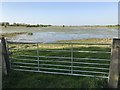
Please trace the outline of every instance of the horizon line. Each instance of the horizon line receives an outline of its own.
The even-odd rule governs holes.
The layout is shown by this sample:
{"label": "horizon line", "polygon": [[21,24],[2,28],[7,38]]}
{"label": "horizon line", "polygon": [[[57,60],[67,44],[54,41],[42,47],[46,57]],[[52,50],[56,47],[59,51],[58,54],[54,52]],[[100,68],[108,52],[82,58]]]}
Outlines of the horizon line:
{"label": "horizon line", "polygon": [[59,24],[49,24],[37,23],[31,23],[19,22],[13,22],[4,21],[0,22],[0,23],[4,23],[15,24],[13,23],[20,24],[24,24],[35,25],[39,24],[40,25],[46,25],[59,26],[64,26],[62,25],[69,26],[101,26],[114,25],[118,25],[118,23],[116,24],[89,24],[77,25],[73,25],[61,24],[63,25]]}

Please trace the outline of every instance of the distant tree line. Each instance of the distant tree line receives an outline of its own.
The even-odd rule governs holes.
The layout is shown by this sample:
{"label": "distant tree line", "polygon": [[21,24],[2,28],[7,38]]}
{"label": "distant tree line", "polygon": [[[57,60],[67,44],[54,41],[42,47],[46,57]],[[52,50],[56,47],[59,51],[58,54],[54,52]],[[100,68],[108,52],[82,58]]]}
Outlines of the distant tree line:
{"label": "distant tree line", "polygon": [[120,26],[119,24],[115,25],[91,25],[93,26],[89,25],[84,25],[84,27],[115,27]]}
{"label": "distant tree line", "polygon": [[115,25],[107,25],[107,27],[111,27],[120,26],[119,24]]}
{"label": "distant tree line", "polygon": [[10,25],[9,22],[2,22],[1,24],[0,22],[0,26],[2,26],[6,27]]}
{"label": "distant tree line", "polygon": [[[15,23],[11,24],[8,22],[0,22],[0,26],[4,26],[6,28],[8,26],[18,26],[31,27],[46,27],[51,26],[53,25],[48,25],[38,24],[34,25],[22,23]],[[83,27],[116,27],[120,26],[120,24],[116,24],[118,25],[104,25],[106,26],[98,25],[92,25],[94,26],[88,25],[83,25]],[[61,26],[64,27],[65,27],[65,25]],[[72,26],[67,26],[70,27]]]}
{"label": "distant tree line", "polygon": [[39,26],[39,24],[35,25],[29,25],[31,24],[25,26],[28,27],[44,27],[53,26],[51,25],[44,25],[40,24]]}
{"label": "distant tree line", "polygon": [[18,26],[31,27],[44,27],[53,26],[51,25],[46,25],[38,24],[34,25],[22,23],[15,23],[11,24],[8,22],[2,22],[1,21],[0,26],[8,27],[6,26]]}

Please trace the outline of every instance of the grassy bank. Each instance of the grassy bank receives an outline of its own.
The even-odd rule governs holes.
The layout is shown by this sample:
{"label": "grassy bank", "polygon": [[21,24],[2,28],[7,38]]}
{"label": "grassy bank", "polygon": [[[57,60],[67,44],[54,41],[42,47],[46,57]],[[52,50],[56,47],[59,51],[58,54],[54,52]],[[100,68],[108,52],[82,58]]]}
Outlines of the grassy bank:
{"label": "grassy bank", "polygon": [[76,40],[78,39],[72,40],[61,40],[57,42],[74,42],[72,43],[77,42],[75,43],[79,42],[77,43],[81,42],[92,43],[112,43],[112,39],[108,38],[92,38],[88,39],[80,39]]}
{"label": "grassy bank", "polygon": [[2,37],[11,37],[16,36],[22,34],[26,34],[26,32],[16,32],[12,33],[4,33],[0,35],[0,39]]}
{"label": "grassy bank", "polygon": [[[108,38],[101,38],[103,39],[97,38],[93,38],[89,39],[85,39],[71,40],[61,40],[56,42],[59,43],[99,43],[108,44],[112,44],[112,39]],[[40,44],[38,45],[40,49],[58,49],[67,48],[71,48],[71,45],[69,44],[64,45],[66,44],[61,45],[63,44]],[[12,48],[19,48],[19,47],[31,49],[36,49],[36,44],[12,44]],[[73,45],[77,48],[78,47],[89,47],[89,45]],[[95,47],[110,47],[107,45],[108,46],[104,45],[92,45]],[[91,44],[90,48],[92,46]]]}
{"label": "grassy bank", "polygon": [[[48,74],[36,73],[28,72],[12,71],[9,77],[5,77],[3,81],[3,87],[6,88],[81,88],[90,90],[94,88],[98,88],[96,89],[102,88],[106,88],[108,87],[107,83],[107,79],[98,78],[82,77],[71,76],[59,75]],[[36,44],[16,44],[12,44],[11,43],[10,48],[12,48],[12,53],[13,51],[12,57],[26,59],[26,60],[18,60],[16,59],[11,62],[23,62],[28,63],[32,62],[32,63],[36,64],[39,62],[34,61],[30,61],[32,60],[36,60],[36,58],[26,57],[22,57],[19,55],[25,55],[36,56],[37,52],[36,53],[37,47],[36,49]],[[44,56],[55,56],[64,57],[68,57],[72,54],[69,52],[62,52],[46,51],[43,50],[71,50],[71,45],[69,44],[38,44],[40,52],[39,55]],[[73,48],[75,50],[79,50],[86,51],[84,50],[93,51],[103,51],[110,52],[111,50],[109,45],[74,45]],[[108,54],[98,53],[99,54],[91,53],[79,52],[75,52],[73,53],[75,58],[95,58],[104,59],[102,58],[108,59],[110,58],[110,54]],[[103,43],[111,43],[111,39],[87,39],[83,40],[71,40],[57,41],[60,42],[84,42]],[[70,64],[51,62],[46,62],[44,61],[51,60],[51,61],[54,59],[47,58],[43,58],[43,57],[39,59],[42,60],[44,60],[43,62],[41,61],[40,63],[40,67],[45,68],[52,68],[65,69],[69,69],[71,68],[62,67],[46,66],[41,66],[43,64],[51,64],[58,65],[56,64],[66,65],[70,65]],[[81,62],[91,62],[104,64],[108,64],[111,62],[97,61],[85,60],[81,60]],[[73,69],[80,70],[93,70],[95,69],[91,69],[81,68],[75,68]],[[66,59],[55,59],[55,61],[69,61]],[[93,65],[86,65],[89,67],[95,66],[97,67],[101,67],[101,66]],[[35,66],[33,66],[27,65],[31,67],[30,70],[36,70],[35,68],[31,68]],[[80,66],[85,67],[87,66],[85,65],[79,64]],[[103,66],[102,67],[106,68],[110,68],[108,67]],[[79,61],[74,59],[74,61],[80,62]],[[102,70],[95,70],[96,71],[104,71]],[[22,67],[20,68],[24,69],[26,68]],[[14,67],[12,68],[18,68],[16,67],[12,66]],[[98,74],[93,74],[96,75],[100,75]],[[48,71],[52,71],[54,70],[50,70]],[[107,72],[109,71],[105,71],[103,72]],[[107,76],[105,75],[103,74],[103,76]],[[16,49],[20,48],[19,49],[19,50]],[[87,74],[89,73],[84,73]],[[29,60],[27,60],[28,58]],[[74,65],[76,65],[75,63]]]}

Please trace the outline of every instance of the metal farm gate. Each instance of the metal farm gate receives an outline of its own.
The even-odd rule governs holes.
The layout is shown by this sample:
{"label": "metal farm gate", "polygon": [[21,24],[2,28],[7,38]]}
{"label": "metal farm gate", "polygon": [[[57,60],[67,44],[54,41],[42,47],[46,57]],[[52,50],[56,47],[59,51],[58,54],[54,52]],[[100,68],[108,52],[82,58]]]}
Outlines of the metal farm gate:
{"label": "metal farm gate", "polygon": [[95,43],[54,43],[47,43],[25,42],[15,42],[7,41],[7,45],[10,53],[9,59],[10,57],[10,65],[11,69],[16,70],[22,71],[39,72],[43,73],[60,74],[68,75],[81,76],[93,77],[108,78],[110,61],[111,59],[111,44]]}

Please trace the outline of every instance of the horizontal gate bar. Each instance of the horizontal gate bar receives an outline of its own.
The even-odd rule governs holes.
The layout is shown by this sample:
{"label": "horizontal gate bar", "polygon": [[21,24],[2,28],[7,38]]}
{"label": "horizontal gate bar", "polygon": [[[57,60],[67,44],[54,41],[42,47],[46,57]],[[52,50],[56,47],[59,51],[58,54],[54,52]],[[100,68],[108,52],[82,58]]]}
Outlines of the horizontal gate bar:
{"label": "horizontal gate bar", "polygon": [[[64,61],[63,59],[62,61],[59,60],[39,60],[39,61],[45,61],[45,62],[65,62],[65,63],[71,63],[72,62]],[[38,61],[38,60],[31,60],[31,59],[23,59],[21,58],[21,59],[20,58],[10,58],[10,60],[23,60],[23,61],[26,61],[27,60],[27,61]],[[90,60],[88,58],[83,58],[84,60]],[[73,63],[77,63],[77,62],[73,62]],[[107,61],[106,59],[105,61]],[[78,58],[81,59],[81,58]],[[100,60],[103,61],[103,60]],[[80,63],[78,62],[78,63]]]}
{"label": "horizontal gate bar", "polygon": [[[91,68],[91,69],[103,69],[103,70],[110,70],[108,68],[98,68],[98,67],[85,67],[83,66],[83,67],[80,66],[76,66],[77,65],[73,66],[74,68]],[[55,61],[55,60],[39,60],[39,61],[43,61],[43,62],[64,62],[64,63],[72,63],[67,61]],[[20,63],[17,62],[17,64],[23,64],[22,62]],[[30,60],[30,61],[38,61],[38,60]],[[64,65],[65,67],[71,67],[71,66],[66,66],[66,65]],[[20,59],[20,60],[24,60],[24,59]],[[56,64],[52,64],[52,66]],[[28,61],[29,59],[27,59]],[[30,64],[32,64],[30,63]],[[25,60],[26,60],[26,59]],[[74,63],[74,62],[73,62]],[[76,62],[75,62],[76,63]],[[25,63],[26,64],[26,63]],[[41,64],[40,64],[41,65]],[[62,66],[63,66],[63,65]]]}
{"label": "horizontal gate bar", "polygon": [[[70,61],[66,61],[60,60],[62,61],[52,60],[40,60],[38,61],[45,62],[54,62],[67,63],[72,63]],[[74,62],[76,61],[72,62],[73,63],[79,64],[83,63],[87,63],[85,62]],[[102,63],[92,63],[93,64],[99,64],[100,65]],[[103,65],[107,65],[109,64],[105,64]],[[90,64],[91,64],[91,63],[90,63]]]}
{"label": "horizontal gate bar", "polygon": [[62,43],[42,43],[45,44],[75,44],[88,45],[111,45],[111,43],[105,43],[107,44],[103,43],[91,43],[93,42],[89,43],[83,42],[79,43],[75,43],[69,42],[64,43],[60,42]]}
{"label": "horizontal gate bar", "polygon": [[39,60],[35,60],[31,59],[33,60],[29,59],[24,59],[20,58],[22,59],[18,58],[8,58],[11,60],[15,60],[20,61],[18,60],[29,61],[37,61]]}
{"label": "horizontal gate bar", "polygon": [[[83,50],[85,51],[79,50],[73,50],[73,52],[79,52],[92,53],[106,53],[110,54],[112,52],[99,51],[89,51]],[[71,52],[71,50],[38,50],[44,52],[46,51],[57,52]],[[28,51],[37,51],[35,50],[31,49],[33,50],[21,49],[11,49],[14,50],[21,51],[19,50]]]}
{"label": "horizontal gate bar", "polygon": [[[91,58],[72,58],[75,59],[88,60],[97,60],[106,61],[110,61],[110,59],[103,59]],[[40,56],[38,57],[49,58],[53,58],[66,59],[71,59],[71,57],[62,57],[50,56]]]}
{"label": "horizontal gate bar", "polygon": [[86,64],[97,65],[108,65],[110,64],[106,64],[96,63],[92,63],[80,62],[74,62],[72,63],[81,64]]}
{"label": "horizontal gate bar", "polygon": [[91,71],[79,70],[73,70],[74,73],[74,71],[77,72],[83,72],[94,73],[99,73],[103,74],[107,74],[109,73],[101,72]]}
{"label": "horizontal gate bar", "polygon": [[[109,66],[109,64],[105,64],[95,63],[90,63],[78,62],[73,62],[71,63],[83,64],[96,65],[104,65]],[[12,62],[10,63],[17,64],[28,64],[37,65],[34,63],[29,63],[17,62]],[[46,65],[55,65],[53,64],[45,64]],[[40,64],[40,65],[44,65],[44,64]],[[59,66],[61,65],[57,65],[55,66]]]}
{"label": "horizontal gate bar", "polygon": [[[73,70],[74,73],[74,71],[77,72],[82,72],[95,73],[99,73],[103,74],[107,74],[109,73],[101,72],[92,71],[80,70]],[[71,71],[67,69],[63,69],[51,68],[41,68],[39,69],[43,69],[54,70],[60,70],[67,71]]]}
{"label": "horizontal gate bar", "polygon": [[[70,67],[72,66],[64,65],[60,65],[48,64],[41,64],[39,65],[51,66],[57,66],[66,67]],[[74,65],[73,67],[75,67]]]}
{"label": "horizontal gate bar", "polygon": [[111,43],[95,43],[91,42],[87,43],[86,42],[76,43],[72,42],[74,43],[70,42],[63,42],[65,43],[61,42],[50,42],[46,43],[40,42],[18,42],[7,40],[7,43],[14,44],[76,44],[89,45],[111,45]]}
{"label": "horizontal gate bar", "polygon": [[30,42],[20,42],[19,40],[19,42],[7,40],[7,43],[10,44],[35,44],[39,43],[40,44],[42,42],[32,42],[34,41]]}
{"label": "horizontal gate bar", "polygon": [[64,69],[52,68],[41,68],[40,66],[40,69],[52,70],[56,70],[65,71],[71,71],[68,69]]}
{"label": "horizontal gate bar", "polygon": [[19,68],[19,67],[26,68],[33,68],[38,69],[38,67],[33,67],[25,66],[13,65],[11,66]]}
{"label": "horizontal gate bar", "polygon": [[21,64],[32,65],[37,65],[37,62],[36,64],[34,63],[28,63],[16,62],[10,62],[13,64]]}
{"label": "horizontal gate bar", "polygon": [[85,60],[96,60],[99,61],[97,60],[102,61],[110,61],[110,59],[105,59],[93,58],[75,58],[73,59]]}
{"label": "horizontal gate bar", "polygon": [[[107,74],[109,73],[101,72],[92,71],[80,70],[73,70],[73,71],[78,72],[82,72],[95,73]],[[41,68],[40,66],[39,70],[40,69],[53,70],[68,71],[72,71],[71,70],[67,69],[63,69],[55,68]],[[13,65],[13,67],[17,67],[20,68],[18,67],[27,68],[33,68],[38,69],[38,67],[34,67],[24,66]]]}
{"label": "horizontal gate bar", "polygon": [[[71,51],[74,52],[80,52],[93,53],[109,53],[110,54],[112,52],[108,52],[98,51],[86,51],[76,50]],[[39,50],[42,51],[47,51],[60,52],[72,52],[69,50]]]}
{"label": "horizontal gate bar", "polygon": [[[78,62],[73,62],[71,63],[82,64],[89,64],[102,65],[110,65],[108,64],[95,63],[90,63]],[[64,61],[60,61],[48,60],[40,60],[38,61],[49,62],[61,62],[66,63],[70,63],[72,62]]]}
{"label": "horizontal gate bar", "polygon": [[36,71],[38,70],[34,71],[36,70],[30,70],[20,69],[16,69],[12,68],[13,70],[22,71],[37,72],[45,73],[54,74],[58,74],[67,75],[80,76],[92,77],[97,78],[107,78],[108,80],[108,76],[101,76],[89,75],[85,74],[87,75],[83,74],[77,74],[65,73],[53,72],[41,71]]}
{"label": "horizontal gate bar", "polygon": [[[72,58],[75,59],[88,60],[97,60],[106,61],[110,61],[110,59],[105,59],[93,58]],[[71,57],[62,57],[50,56],[40,56],[38,57],[45,58],[52,58],[65,59],[71,59]],[[26,57],[37,57],[39,56],[35,56],[25,55],[17,55],[15,56]]]}

